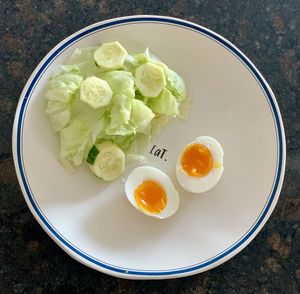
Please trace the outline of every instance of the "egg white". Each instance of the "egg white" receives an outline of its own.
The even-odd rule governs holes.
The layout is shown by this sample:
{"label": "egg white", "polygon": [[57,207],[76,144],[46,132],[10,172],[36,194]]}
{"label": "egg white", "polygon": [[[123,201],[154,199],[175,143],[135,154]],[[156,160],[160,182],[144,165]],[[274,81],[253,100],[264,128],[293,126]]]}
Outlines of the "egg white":
{"label": "egg white", "polygon": [[[177,210],[179,205],[179,197],[178,193],[173,184],[169,176],[160,170],[153,167],[147,166],[142,166],[134,169],[129,175],[126,181],[125,186],[125,192],[128,199],[133,206],[141,212],[149,216],[162,219],[167,218],[174,214]],[[153,214],[149,212],[140,209],[135,200],[134,195],[136,188],[146,180],[152,180],[160,184],[164,188],[166,195],[167,199],[167,203],[165,208],[161,212],[157,214]]]}
{"label": "egg white", "polygon": [[[224,153],[222,148],[219,142],[215,139],[211,137],[207,136],[202,136],[197,138],[183,149],[179,157],[176,167],[176,174],[179,184],[186,190],[193,193],[202,193],[208,191],[216,185],[220,179],[222,175],[224,170],[223,163],[223,159]],[[203,177],[193,177],[187,174],[184,170],[181,165],[181,157],[186,147],[190,145],[195,143],[201,144],[208,148],[212,154],[213,160],[213,167],[211,171],[207,175]],[[215,164],[218,167],[214,167]]]}

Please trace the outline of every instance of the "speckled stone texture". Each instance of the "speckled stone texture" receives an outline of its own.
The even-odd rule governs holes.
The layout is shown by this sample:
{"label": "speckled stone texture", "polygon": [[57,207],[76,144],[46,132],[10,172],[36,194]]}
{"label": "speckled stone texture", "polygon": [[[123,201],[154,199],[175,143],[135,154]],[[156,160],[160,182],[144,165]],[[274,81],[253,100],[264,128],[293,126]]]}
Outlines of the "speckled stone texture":
{"label": "speckled stone texture", "polygon": [[[173,0],[157,1],[139,0],[125,1],[63,0],[51,1],[21,0],[13,1],[5,0],[0,2],[0,201],[0,293],[253,293],[300,293],[300,193],[300,58],[300,0],[260,0],[245,1],[233,0],[205,1],[201,0],[189,1]],[[265,77],[277,97],[285,126],[287,142],[287,163],[285,180],[279,201],[269,221],[250,245],[239,254],[221,266],[205,273],[181,279],[158,281],[130,281],[114,278],[90,269],[78,263],[62,251],[44,232],[30,213],[19,188],[14,169],[11,148],[11,137],[14,114],[20,93],[31,73],[45,54],[63,38],[89,24],[106,19],[131,14],[155,14],[175,16],[200,24],[219,33],[234,43],[252,60]]]}

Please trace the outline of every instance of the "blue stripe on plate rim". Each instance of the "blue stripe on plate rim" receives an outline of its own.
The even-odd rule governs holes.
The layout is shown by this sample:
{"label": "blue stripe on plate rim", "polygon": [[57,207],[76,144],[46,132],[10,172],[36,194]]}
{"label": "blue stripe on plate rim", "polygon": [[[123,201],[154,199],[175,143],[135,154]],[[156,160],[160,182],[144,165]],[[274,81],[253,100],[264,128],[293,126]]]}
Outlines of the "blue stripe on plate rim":
{"label": "blue stripe on plate rim", "polygon": [[[20,183],[23,188],[25,198],[32,207],[29,206],[40,219],[36,219],[45,226],[44,228],[57,243],[64,249],[64,245],[73,252],[72,256],[76,259],[76,254],[85,260],[99,267],[98,269],[108,270],[113,274],[129,278],[132,276],[157,277],[166,277],[190,275],[218,265],[227,260],[229,256],[237,253],[250,242],[253,237],[258,233],[258,229],[267,220],[266,216],[271,213],[270,208],[275,205],[278,198],[284,174],[285,164],[285,139],[283,126],[277,103],[271,90],[259,72],[246,56],[227,40],[215,33],[205,28],[190,22],[175,18],[160,16],[131,16],[129,17],[123,17],[94,24],[74,34],[70,37],[60,43],[44,58],[30,78],[24,89],[26,93],[21,95],[14,124],[13,147],[15,149],[15,137],[16,139],[16,153],[13,149],[14,160]],[[51,63],[65,50],[70,46],[86,36],[112,27],[134,23],[143,23],[146,22],[171,25],[191,30],[206,36],[218,43],[235,55],[248,69],[254,77],[265,94],[271,110],[276,130],[277,142],[277,160],[276,171],[272,188],[267,201],[262,211],[257,219],[248,231],[238,240],[232,245],[213,257],[200,263],[181,268],[162,270],[142,270],[123,268],[103,262],[93,257],[82,251],[69,241],[64,238],[52,225],[38,206],[32,193],[26,175],[25,169],[23,165],[22,146],[23,123],[26,112],[26,109],[32,93],[40,78]]]}

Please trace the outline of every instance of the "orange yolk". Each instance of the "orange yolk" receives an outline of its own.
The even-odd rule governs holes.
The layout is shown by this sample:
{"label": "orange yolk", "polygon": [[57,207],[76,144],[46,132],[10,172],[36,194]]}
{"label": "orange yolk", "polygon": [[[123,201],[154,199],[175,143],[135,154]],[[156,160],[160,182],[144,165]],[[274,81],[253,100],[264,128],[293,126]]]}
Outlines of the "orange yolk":
{"label": "orange yolk", "polygon": [[181,165],[184,171],[189,175],[193,177],[201,177],[205,176],[210,172],[213,167],[213,158],[211,153],[209,149],[205,146],[201,144],[195,143],[188,146],[187,147],[184,151],[181,158]]}
{"label": "orange yolk", "polygon": [[143,182],[135,189],[134,196],[135,200],[140,209],[141,209],[148,212],[153,214],[157,214],[161,212],[166,206],[167,202],[167,199],[165,191],[163,187],[158,183],[154,181],[150,180],[147,180]]}

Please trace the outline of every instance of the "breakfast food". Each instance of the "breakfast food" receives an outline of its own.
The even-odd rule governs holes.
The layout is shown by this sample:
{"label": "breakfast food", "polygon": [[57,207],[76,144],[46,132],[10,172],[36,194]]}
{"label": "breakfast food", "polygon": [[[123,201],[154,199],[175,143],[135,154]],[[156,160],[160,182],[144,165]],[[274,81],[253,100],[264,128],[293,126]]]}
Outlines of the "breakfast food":
{"label": "breakfast food", "polygon": [[167,175],[158,169],[148,166],[142,166],[134,169],[127,178],[125,185],[125,192],[128,199],[133,206],[146,215],[162,219],[167,218],[174,214],[177,210],[179,205],[179,198],[178,193],[175,188],[168,175]]}
{"label": "breakfast food", "polygon": [[223,156],[224,154],[221,146],[218,141],[213,138],[207,136],[203,136],[195,139],[194,141],[187,145],[181,153],[176,166],[176,174],[178,181],[183,188],[188,191],[194,193],[203,193],[215,186],[222,176],[224,168],[223,165]]}
{"label": "breakfast food", "polygon": [[123,173],[125,163],[145,160],[144,153],[151,140],[172,117],[187,119],[190,101],[187,97],[185,83],[181,77],[146,49],[144,53],[131,54],[117,41],[109,43],[104,43],[97,48],[77,48],[65,64],[61,66],[61,73],[51,78],[45,97],[47,102],[45,110],[48,116],[53,132],[59,133],[60,141],[60,160],[69,171],[73,171],[75,166],[79,166],[87,162],[93,174],[105,181],[112,181]]}
{"label": "breakfast food", "polygon": [[[113,181],[123,174],[126,164],[134,162],[145,162],[144,153],[152,139],[170,119],[178,117],[187,120],[191,100],[186,94],[186,88],[183,79],[158,58],[150,53],[148,47],[143,53],[131,54],[117,41],[109,43],[105,43],[97,48],[77,48],[66,64],[61,66],[62,72],[50,79],[46,95],[46,110],[53,132],[59,133],[60,143],[60,160],[69,171],[73,171],[75,166],[79,166],[86,162],[94,175],[104,181]],[[125,183],[125,193],[128,199],[135,208],[146,215],[162,219],[170,217],[177,211],[179,203],[179,196],[169,176],[157,168],[146,166],[140,166],[131,171]],[[223,151],[221,145],[213,138],[205,136],[196,138],[193,142],[187,145],[181,153],[176,166],[176,174],[179,184],[186,190],[193,193],[202,193],[212,188],[221,178],[223,171]]]}

